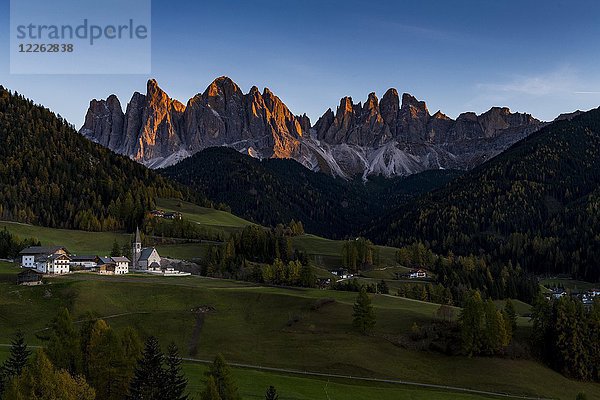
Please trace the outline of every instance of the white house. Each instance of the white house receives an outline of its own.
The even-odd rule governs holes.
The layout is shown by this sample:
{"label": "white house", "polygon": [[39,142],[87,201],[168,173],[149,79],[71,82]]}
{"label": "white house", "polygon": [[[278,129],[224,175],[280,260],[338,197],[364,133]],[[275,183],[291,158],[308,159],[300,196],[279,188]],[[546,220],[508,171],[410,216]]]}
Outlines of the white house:
{"label": "white house", "polygon": [[65,274],[70,272],[70,258],[68,255],[68,251],[62,246],[47,247],[37,246],[33,246],[25,249],[20,252],[22,259],[22,267],[35,269],[39,272],[47,274]]}
{"label": "white house", "polygon": [[114,270],[115,275],[118,275],[127,274],[129,271],[130,260],[128,258],[124,257],[112,257],[112,261],[115,265],[115,272]]}
{"label": "white house", "polygon": [[36,257],[41,261],[43,257],[47,257],[53,254],[68,254],[66,248],[59,246],[46,247],[42,246],[32,246],[22,250],[19,254],[22,256],[22,261],[21,266],[24,268],[36,268]]}
{"label": "white house", "polygon": [[428,278],[428,274],[426,270],[422,269],[414,269],[416,270],[412,270],[409,274],[409,278],[412,279],[423,279]]}
{"label": "white house", "polygon": [[333,271],[332,270],[332,274],[337,276],[338,278],[343,279],[349,279],[353,277],[354,275],[350,273],[347,269],[341,268]]}
{"label": "white house", "polygon": [[70,262],[71,260],[69,256],[65,254],[53,254],[48,257],[46,264],[46,271],[39,271],[44,272],[50,274],[66,274],[70,272]]}
{"label": "white house", "polygon": [[130,261],[128,258],[120,256],[122,257],[97,257],[98,273],[102,274],[113,275],[123,275],[129,273],[129,267]]}

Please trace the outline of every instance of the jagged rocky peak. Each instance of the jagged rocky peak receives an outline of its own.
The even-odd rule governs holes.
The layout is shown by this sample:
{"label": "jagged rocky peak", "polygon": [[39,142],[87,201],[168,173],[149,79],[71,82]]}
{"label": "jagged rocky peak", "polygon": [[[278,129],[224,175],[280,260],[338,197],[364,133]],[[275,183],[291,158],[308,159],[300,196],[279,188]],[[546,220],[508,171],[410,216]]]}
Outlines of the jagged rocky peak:
{"label": "jagged rocky peak", "polygon": [[124,117],[120,101],[113,93],[105,100],[99,100],[95,99],[91,100],[82,129],[82,133],[91,140],[109,148],[115,147],[120,145],[121,137],[121,133],[123,129]]}
{"label": "jagged rocky peak", "polygon": [[419,115],[425,115],[429,116],[429,112],[425,102],[417,100],[415,97],[408,93],[404,93],[402,97],[402,104],[401,109],[408,109],[412,112]]}
{"label": "jagged rocky peak", "polygon": [[343,97],[335,110],[328,109],[313,127],[307,115],[296,116],[269,88],[252,87],[247,94],[230,78],[223,76],[212,81],[205,90],[183,104],[169,96],[153,78],[147,82],[146,94],[134,93],[124,112],[118,99],[114,95],[104,100],[92,100],[80,132],[92,140],[154,168],[167,166],[210,146],[227,146],[256,157],[292,158],[311,168],[347,178],[380,174],[387,176],[406,175],[434,168],[471,168],[492,157],[544,125],[529,114],[512,113],[506,107],[495,107],[479,116],[474,113],[463,113],[455,121],[439,111],[431,116],[425,102],[407,93],[401,95],[392,87],[379,99],[375,93],[370,93],[365,102],[356,104],[351,97]]}
{"label": "jagged rocky peak", "polygon": [[112,149],[153,167],[165,166],[207,147],[226,145],[259,157],[293,157],[299,150],[299,139],[312,128],[307,116],[296,117],[276,95],[267,88],[261,93],[257,87],[253,87],[248,94],[244,94],[238,85],[229,78],[224,76],[216,79],[201,93],[189,100],[186,105],[168,96],[153,78],[147,82],[146,94],[134,93],[125,113],[105,112],[106,108],[120,108],[106,105],[109,99],[103,102],[91,103],[86,122],[80,131],[83,135]]}

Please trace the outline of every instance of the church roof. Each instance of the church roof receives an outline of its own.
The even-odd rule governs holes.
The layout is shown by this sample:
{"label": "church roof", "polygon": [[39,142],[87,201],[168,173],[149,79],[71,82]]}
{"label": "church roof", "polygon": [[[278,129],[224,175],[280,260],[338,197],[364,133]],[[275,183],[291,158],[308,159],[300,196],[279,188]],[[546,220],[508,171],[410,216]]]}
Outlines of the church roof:
{"label": "church roof", "polygon": [[148,248],[143,248],[141,251],[139,260],[142,261],[147,261],[155,249],[156,248],[150,247]]}
{"label": "church roof", "polygon": [[136,227],[136,232],[135,243],[141,243],[140,233],[139,231],[139,227]]}

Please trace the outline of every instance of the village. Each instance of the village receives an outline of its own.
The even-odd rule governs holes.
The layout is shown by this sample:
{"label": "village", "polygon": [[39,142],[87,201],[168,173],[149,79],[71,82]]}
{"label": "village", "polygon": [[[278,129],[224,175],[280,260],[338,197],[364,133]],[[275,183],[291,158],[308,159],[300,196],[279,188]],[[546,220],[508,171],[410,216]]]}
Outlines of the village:
{"label": "village", "polygon": [[135,239],[132,245],[132,260],[124,256],[73,255],[63,246],[34,246],[23,249],[19,254],[21,258],[21,267],[23,271],[17,275],[17,283],[24,285],[34,285],[41,284],[44,276],[53,276],[81,272],[96,273],[102,275],[124,275],[130,273],[143,273],[162,276],[178,277],[191,275],[190,273],[178,271],[171,267],[163,266],[161,257],[155,247],[142,247],[139,229],[137,229]]}

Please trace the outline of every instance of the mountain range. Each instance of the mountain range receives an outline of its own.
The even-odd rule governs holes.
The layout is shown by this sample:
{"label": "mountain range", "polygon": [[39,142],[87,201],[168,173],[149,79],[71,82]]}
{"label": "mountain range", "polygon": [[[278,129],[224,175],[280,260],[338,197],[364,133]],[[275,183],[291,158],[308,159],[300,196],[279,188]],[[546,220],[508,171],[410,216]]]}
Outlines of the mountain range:
{"label": "mountain range", "polygon": [[185,104],[171,98],[160,88],[155,80],[148,80],[146,94],[134,93],[125,110],[117,97],[113,94],[105,100],[92,100],[80,131],[83,136],[120,154],[128,156],[151,168],[162,168],[172,165],[208,147],[225,146],[257,158],[292,158],[312,170],[347,179],[379,175],[387,177],[404,176],[432,169],[453,169],[468,170],[495,156],[546,124],[527,114],[513,113],[507,108],[495,107],[480,115],[471,112],[463,113],[455,121],[439,111],[431,115],[425,103],[406,93],[400,97],[396,89],[389,89],[380,100],[372,92],[365,103],[355,104],[351,97],[343,97],[335,113],[331,108],[313,125],[307,115],[295,116],[284,103],[266,87],[262,92],[254,85],[246,95],[230,78],[220,77],[211,83],[204,92],[195,96]]}
{"label": "mountain range", "polygon": [[447,185],[394,208],[372,223],[363,234],[377,242],[400,246],[419,241],[426,243],[435,251],[442,253],[452,252],[457,255],[488,254],[491,260],[504,260],[538,274],[566,273],[595,283],[600,277],[598,262],[600,255],[600,108],[585,113],[579,112],[561,116],[558,120],[514,145],[498,156],[456,179]]}

